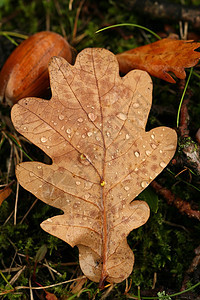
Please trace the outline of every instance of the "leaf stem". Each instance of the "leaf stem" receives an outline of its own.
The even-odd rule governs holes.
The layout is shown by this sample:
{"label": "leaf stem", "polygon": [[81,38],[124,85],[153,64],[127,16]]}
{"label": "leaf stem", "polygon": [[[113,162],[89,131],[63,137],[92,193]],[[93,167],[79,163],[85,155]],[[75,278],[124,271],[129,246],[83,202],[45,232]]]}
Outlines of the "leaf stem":
{"label": "leaf stem", "polygon": [[158,35],[153,31],[148,28],[141,25],[129,23],[120,23],[122,24],[117,24],[105,27],[96,31],[95,33],[99,33],[105,30],[117,27],[124,26],[130,26],[139,28],[147,31],[153,35],[159,40],[161,40],[161,37]]}

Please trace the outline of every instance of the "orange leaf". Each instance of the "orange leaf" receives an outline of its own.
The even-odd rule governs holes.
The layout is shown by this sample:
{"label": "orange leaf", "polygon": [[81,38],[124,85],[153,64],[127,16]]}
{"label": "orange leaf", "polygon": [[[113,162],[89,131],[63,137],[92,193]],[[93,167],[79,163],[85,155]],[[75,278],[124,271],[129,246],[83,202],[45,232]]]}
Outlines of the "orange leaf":
{"label": "orange leaf", "polygon": [[46,299],[49,300],[58,300],[58,299],[55,295],[55,294],[48,292],[46,292]]}
{"label": "orange leaf", "polygon": [[150,77],[146,72],[138,70],[131,72],[122,78],[119,75],[119,70],[117,60],[114,54],[104,49],[85,49],[77,56],[76,63],[72,66],[62,58],[54,57],[49,66],[52,95],[51,101],[35,98],[21,99],[12,109],[12,120],[17,130],[41,149],[52,158],[52,164],[48,165],[38,162],[24,162],[17,166],[16,175],[21,185],[47,204],[54,206],[63,210],[64,214],[53,217],[43,222],[40,226],[46,231],[62,239],[72,246],[78,246],[80,265],[83,272],[88,278],[103,285],[105,281],[112,282],[121,282],[130,275],[134,261],[133,252],[128,245],[126,238],[130,231],[143,225],[149,217],[149,207],[145,201],[133,200],[166,166],[175,153],[177,140],[175,131],[166,127],[159,127],[146,132],[145,128],[152,100],[152,82]]}
{"label": "orange leaf", "polygon": [[13,190],[9,187],[7,186],[1,190],[0,191],[0,206],[6,198],[8,198],[12,191]]}
{"label": "orange leaf", "polygon": [[188,68],[192,67],[197,64],[200,58],[200,53],[194,50],[200,47],[200,43],[194,42],[189,40],[187,41],[171,39],[172,38],[166,38],[144,46],[142,46],[116,55],[119,63],[119,68],[122,73],[126,73],[133,69],[138,69],[147,71],[151,75],[172,83],[176,82],[168,72],[173,72],[178,78],[183,79],[187,76],[186,75],[184,68]]}

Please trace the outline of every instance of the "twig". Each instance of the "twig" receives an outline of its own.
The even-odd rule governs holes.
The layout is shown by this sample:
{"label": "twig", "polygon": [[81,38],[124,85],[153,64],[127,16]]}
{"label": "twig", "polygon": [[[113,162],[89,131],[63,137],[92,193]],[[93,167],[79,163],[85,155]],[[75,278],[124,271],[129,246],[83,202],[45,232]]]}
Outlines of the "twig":
{"label": "twig", "polygon": [[[188,124],[189,126],[189,115],[187,106],[192,96],[192,94],[191,90],[187,89],[187,92],[185,93],[180,110],[180,127],[179,125],[180,139],[179,146],[182,151],[185,154],[183,158],[179,156],[178,160],[183,166],[187,165],[189,168],[194,169],[196,173],[200,174],[200,157],[199,153],[200,147],[190,138],[189,133]],[[180,91],[185,91],[185,80],[180,80],[179,87]]]}
{"label": "twig", "polygon": [[44,259],[47,267],[51,276],[53,281],[55,281],[55,277],[50,267],[46,258]]}
{"label": "twig", "polygon": [[175,3],[162,0],[156,0],[152,1],[146,0],[125,0],[126,7],[130,10],[134,11],[134,13],[144,14],[154,18],[161,19],[165,19],[172,20],[176,22],[179,21],[188,22],[188,23],[193,25],[193,27],[198,29],[200,26],[200,10],[195,6],[187,6]]}
{"label": "twig", "polygon": [[200,246],[198,246],[194,251],[196,255],[192,261],[192,262],[190,266],[186,272],[186,274],[183,281],[182,285],[181,290],[182,291],[186,289],[187,283],[189,280],[189,274],[194,272],[197,267],[200,263]]}
{"label": "twig", "polygon": [[77,30],[77,26],[79,17],[81,10],[82,7],[85,0],[81,0],[77,10],[75,19],[73,31],[72,36],[72,45],[74,40],[76,38]]}
{"label": "twig", "polygon": [[67,39],[67,35],[63,24],[62,21],[62,17],[63,17],[59,2],[56,0],[54,0],[54,3],[58,14],[60,18],[59,19],[60,26],[62,34],[65,39]]}
{"label": "twig", "polygon": [[14,225],[18,224],[17,223],[17,207],[18,203],[19,191],[19,184],[17,181],[16,192],[15,206],[14,211]]}
{"label": "twig", "polygon": [[34,300],[32,288],[31,281],[30,277],[29,279],[29,283],[30,295],[30,299],[33,300]]}
{"label": "twig", "polygon": [[196,219],[200,220],[200,211],[192,209],[190,203],[187,202],[183,200],[179,197],[176,197],[171,191],[166,188],[163,187],[158,183],[154,180],[151,184],[151,186],[155,189],[156,193],[160,194],[161,195],[166,199],[167,203],[171,205],[173,204],[182,214],[186,214],[190,217],[196,218]]}
{"label": "twig", "polygon": [[12,285],[17,281],[21,274],[26,268],[26,266],[23,266],[12,278],[9,282],[10,285]]}
{"label": "twig", "polygon": [[19,224],[22,224],[25,219],[29,213],[35,205],[37,203],[38,199],[36,199],[32,204],[22,219]]}

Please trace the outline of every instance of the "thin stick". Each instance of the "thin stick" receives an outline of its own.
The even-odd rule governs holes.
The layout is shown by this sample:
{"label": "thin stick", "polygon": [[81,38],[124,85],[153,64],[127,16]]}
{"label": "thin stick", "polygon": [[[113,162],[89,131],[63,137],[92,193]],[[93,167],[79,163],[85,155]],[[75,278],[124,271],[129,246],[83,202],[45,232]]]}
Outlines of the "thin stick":
{"label": "thin stick", "polygon": [[29,213],[35,205],[37,203],[38,199],[36,199],[32,204],[22,219],[19,224],[22,224],[25,219]]}
{"label": "thin stick", "polygon": [[[32,290],[38,290],[45,289],[61,285],[69,283],[76,281],[79,281],[81,279],[86,278],[86,276],[81,276],[83,277],[77,277],[79,278],[69,280],[62,282],[54,284],[48,286],[40,287],[31,287]],[[24,286],[18,286],[16,287],[9,291],[10,290],[3,291],[5,292],[0,292],[0,295],[4,295],[18,290],[23,289],[30,289],[30,287]],[[1,272],[0,274],[3,275]]]}
{"label": "thin stick", "polygon": [[14,213],[14,225],[18,224],[17,223],[17,220],[16,222],[17,218],[17,207],[18,203],[19,189],[19,184],[17,181],[16,192],[15,204]]}
{"label": "thin stick", "polygon": [[29,283],[30,295],[30,299],[33,300],[34,300],[32,288],[31,284],[31,280],[29,277]]}

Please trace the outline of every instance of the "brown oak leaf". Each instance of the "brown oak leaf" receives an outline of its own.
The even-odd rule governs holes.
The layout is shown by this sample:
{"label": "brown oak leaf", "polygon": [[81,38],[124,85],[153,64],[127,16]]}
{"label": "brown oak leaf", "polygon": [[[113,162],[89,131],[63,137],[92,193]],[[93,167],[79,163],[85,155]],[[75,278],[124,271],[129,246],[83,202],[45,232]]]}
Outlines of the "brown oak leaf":
{"label": "brown oak leaf", "polygon": [[116,55],[119,63],[119,68],[121,72],[125,74],[131,70],[136,69],[145,70],[151,75],[159,78],[171,83],[175,83],[176,82],[168,72],[173,72],[178,78],[183,79],[187,76],[186,75],[184,68],[192,67],[197,64],[200,58],[200,53],[194,50],[200,47],[200,43],[189,40],[186,41],[182,40],[177,40],[170,38],[165,38],[150,44],[132,49]]}
{"label": "brown oak leaf", "polygon": [[54,57],[49,66],[52,97],[50,101],[34,98],[26,98],[19,101],[12,109],[12,119],[16,129],[52,158],[52,164],[48,165],[38,162],[24,162],[17,166],[16,175],[21,185],[47,204],[54,206],[63,210],[64,214],[53,217],[43,222],[40,226],[46,231],[60,238],[72,246],[78,246],[80,266],[84,274],[93,281],[100,282],[101,287],[105,281],[112,282],[121,282],[131,274],[134,261],[133,251],[128,246],[126,238],[130,231],[144,224],[149,217],[149,208],[145,201],[133,200],[166,166],[174,154],[176,147],[176,132],[168,127],[158,127],[146,133],[145,128],[152,99],[152,82],[150,77],[146,72],[138,70],[132,71],[122,78],[119,75],[119,70],[117,60],[114,54],[104,49],[85,49],[77,57],[75,65],[71,65],[61,57]]}

